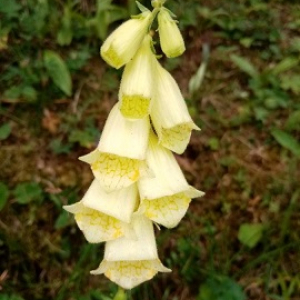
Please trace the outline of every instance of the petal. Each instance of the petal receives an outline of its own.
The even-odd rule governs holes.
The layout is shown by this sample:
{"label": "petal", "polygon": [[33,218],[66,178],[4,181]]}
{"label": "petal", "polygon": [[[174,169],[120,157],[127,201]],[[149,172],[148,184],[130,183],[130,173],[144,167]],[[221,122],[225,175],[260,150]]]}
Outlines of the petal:
{"label": "petal", "polygon": [[96,210],[85,207],[81,202],[79,202],[72,205],[64,206],[63,208],[68,211],[75,214],[75,219],[78,226],[83,233],[88,242],[93,243],[98,243],[115,239],[119,238],[123,236],[128,232],[130,235],[130,229],[129,225],[119,220],[107,215],[100,212]]}
{"label": "petal", "polygon": [[[155,222],[164,226],[168,228],[173,228],[177,226],[186,213],[188,209],[191,199],[191,195],[187,192],[179,193],[170,196],[163,197],[152,200],[146,199],[142,200],[139,208],[139,212],[144,214],[148,218]],[[194,197],[199,197],[203,195],[203,193],[195,189]]]}
{"label": "petal", "polygon": [[176,23],[172,18],[169,13],[167,9],[161,8],[158,17],[158,22],[159,26],[158,31],[159,31],[160,43],[162,50],[167,57],[171,58],[179,56],[185,51],[185,45],[182,36],[178,27]]}
{"label": "petal", "polygon": [[141,199],[149,199],[149,200],[163,197],[168,196],[188,190],[189,186],[175,158],[171,151],[165,148],[158,143],[158,139],[152,131],[149,138],[149,145],[146,158],[146,162],[149,167],[153,173],[153,176],[148,178],[143,178],[139,180],[138,185]]}
{"label": "petal", "polygon": [[119,93],[120,107],[120,111],[125,118],[133,120],[144,118],[149,115],[151,102],[153,93],[153,60],[156,59],[151,49],[152,39],[150,35],[146,35],[140,48],[132,60],[126,66],[123,74]]}
{"label": "petal", "polygon": [[183,153],[186,148],[189,141],[192,129],[201,130],[195,124],[191,118],[186,104],[181,94],[179,87],[171,75],[157,63],[156,65],[157,75],[156,79],[157,87],[157,93],[153,100],[153,105],[151,111],[151,119],[160,142],[163,146],[179,154]]}
{"label": "petal", "polygon": [[128,187],[136,182],[140,178],[148,175],[148,169],[145,161],[123,157],[112,154],[106,153],[102,153],[98,151],[99,153],[97,160],[91,164],[91,168],[95,177],[106,192],[110,192],[118,190],[124,188]]}
{"label": "petal", "polygon": [[100,50],[101,56],[107,63],[113,67],[118,69],[130,61],[135,54],[139,47],[143,39],[146,34],[152,20],[152,15],[150,11],[146,11],[133,19],[131,19],[125,22],[114,31],[111,34],[105,41]]}
{"label": "petal", "polygon": [[141,215],[134,215],[132,219],[131,225],[136,235],[136,239],[132,239],[125,237],[121,238],[117,240],[106,243],[104,259],[108,261],[125,261],[148,260],[152,260],[158,258],[157,250],[153,228],[152,222],[148,219]]}
{"label": "petal", "polygon": [[123,157],[125,157],[144,161],[148,144],[148,140],[150,127],[150,123],[148,117],[141,120],[137,120],[136,122],[131,122],[125,119],[120,112],[117,103],[111,111],[109,115],[101,136],[101,138],[97,149],[101,152],[114,154]]}
{"label": "petal", "polygon": [[85,207],[93,209],[115,218],[121,221],[129,223],[131,220],[131,216],[136,207],[138,203],[138,192],[136,184],[131,185],[130,187],[108,193],[103,189],[101,185],[97,179],[95,179],[86,193],[82,199],[82,203]]}

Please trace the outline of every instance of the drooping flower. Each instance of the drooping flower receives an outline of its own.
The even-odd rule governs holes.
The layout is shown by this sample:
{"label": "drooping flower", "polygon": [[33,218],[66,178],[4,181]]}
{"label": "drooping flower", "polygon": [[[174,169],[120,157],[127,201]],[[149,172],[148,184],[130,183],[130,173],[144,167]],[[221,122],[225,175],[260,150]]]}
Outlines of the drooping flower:
{"label": "drooping flower", "polygon": [[149,115],[150,111],[151,102],[153,95],[153,60],[156,59],[151,49],[152,39],[148,33],[144,39],[139,50],[130,62],[125,67],[121,82],[119,94],[120,110],[124,117],[130,119],[140,119]]}
{"label": "drooping flower", "polygon": [[185,46],[184,41],[175,20],[173,20],[171,16],[169,11],[165,8],[161,8],[158,17],[158,22],[159,26],[158,31],[159,31],[160,43],[162,50],[167,57],[171,58],[179,56],[185,51]]}
{"label": "drooping flower", "polygon": [[150,125],[148,117],[134,122],[129,121],[124,118],[119,111],[118,104],[116,104],[111,111],[108,118],[102,133],[97,149],[90,153],[79,158],[81,160],[90,164],[94,175],[99,181],[102,187],[108,192],[127,187],[135,182],[141,177],[147,175],[147,167],[145,161]]}
{"label": "drooping flower", "polygon": [[150,219],[166,227],[171,228],[176,227],[188,209],[191,198],[202,197],[204,193],[194,188],[188,184],[176,160],[171,152],[158,144],[158,141],[154,133],[150,133],[150,138],[146,161],[153,173],[153,178],[147,178],[141,179],[138,183],[139,190],[141,201],[139,212],[142,213]]}
{"label": "drooping flower", "polygon": [[105,192],[97,180],[95,179],[81,201],[71,205],[67,205],[62,208],[74,214],[77,225],[82,231],[88,242],[93,243],[98,243],[115,239],[125,235],[132,236],[131,228],[130,226],[131,216],[138,203],[138,193],[136,184],[127,188],[109,193]]}
{"label": "drooping flower", "polygon": [[144,12],[125,22],[114,31],[111,34],[105,41],[102,46],[100,50],[101,55],[104,60],[110,65],[115,68],[118,69],[130,61],[135,54],[139,48],[142,41],[147,32],[152,21],[152,15],[150,11],[144,11]]}
{"label": "drooping flower", "polygon": [[132,225],[136,235],[136,239],[130,239],[123,237],[116,240],[107,242],[105,248],[104,258],[99,267],[90,273],[95,275],[103,274],[111,280],[126,289],[131,289],[143,282],[151,279],[159,272],[170,272],[171,270],[163,266],[158,257],[155,239],[152,222],[143,216],[135,215],[132,219]]}
{"label": "drooping flower", "polygon": [[182,154],[186,148],[190,138],[192,129],[201,130],[192,120],[185,102],[178,86],[176,82],[167,70],[166,71],[157,61],[156,66],[156,94],[154,97],[151,112],[151,118],[160,143],[165,147],[179,154]]}

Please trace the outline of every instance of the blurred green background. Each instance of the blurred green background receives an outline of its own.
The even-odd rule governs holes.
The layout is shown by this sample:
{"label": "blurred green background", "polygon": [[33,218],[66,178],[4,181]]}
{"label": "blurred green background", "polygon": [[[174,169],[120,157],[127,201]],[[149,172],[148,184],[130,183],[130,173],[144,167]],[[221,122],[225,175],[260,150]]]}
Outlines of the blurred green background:
{"label": "blurred green background", "polygon": [[[300,300],[300,212],[299,208],[300,186],[300,101],[300,1],[218,0],[192,0],[178,1],[168,0],[166,4],[177,16],[188,48],[182,57],[168,60],[162,57],[161,62],[175,77],[187,101],[192,116],[203,131],[194,133],[187,151],[177,159],[190,183],[207,193],[204,198],[193,200],[188,213],[176,229],[157,231],[158,250],[162,262],[174,271],[170,274],[160,274],[154,279],[127,293],[128,299],[197,300]],[[88,245],[71,216],[62,210],[62,205],[79,201],[93,179],[88,166],[76,159],[94,149],[110,109],[117,100],[118,87],[122,72],[108,67],[99,56],[100,44],[113,29],[137,11],[134,1],[88,0],[0,0],[0,273],[0,300],[70,299],[87,300],[112,300],[118,288],[103,276],[90,276],[89,271],[96,268],[102,259],[103,245]],[[150,0],[140,2],[150,8]]]}

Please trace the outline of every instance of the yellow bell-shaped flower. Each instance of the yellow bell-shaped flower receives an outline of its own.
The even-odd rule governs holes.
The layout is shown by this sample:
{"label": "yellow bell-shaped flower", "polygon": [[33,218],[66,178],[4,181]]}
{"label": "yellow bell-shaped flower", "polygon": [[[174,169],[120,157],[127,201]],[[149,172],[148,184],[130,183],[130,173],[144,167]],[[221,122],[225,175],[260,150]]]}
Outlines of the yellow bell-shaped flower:
{"label": "yellow bell-shaped flower", "polygon": [[143,282],[151,279],[159,272],[170,272],[171,270],[163,266],[158,257],[152,222],[148,219],[141,215],[137,215],[132,217],[132,225],[136,235],[135,239],[123,237],[116,240],[107,242],[105,248],[104,258],[97,270],[90,271],[93,275],[104,274],[111,280],[120,286],[126,289],[130,289],[135,287]]}
{"label": "yellow bell-shaped flower", "polygon": [[115,239],[124,236],[132,236],[132,232],[130,224],[133,211],[135,210],[138,202],[138,193],[136,185],[131,185],[130,187],[109,193],[105,192],[97,180],[95,179],[81,201],[71,205],[67,205],[62,208],[75,215],[75,220],[78,226],[83,233],[88,242],[93,243],[98,243]]}
{"label": "yellow bell-shaped flower", "polygon": [[138,180],[141,176],[147,176],[148,169],[145,162],[150,126],[149,118],[145,118],[134,122],[129,121],[124,118],[119,111],[118,104],[116,104],[111,111],[109,115],[101,136],[97,149],[90,153],[79,158],[81,160],[90,164],[94,175],[99,181],[102,187],[108,192],[120,189],[129,186]]}
{"label": "yellow bell-shaped flower", "polygon": [[201,130],[193,121],[188,111],[188,109],[184,99],[176,82],[170,74],[156,61],[156,81],[155,79],[156,93],[154,97],[150,116],[154,127],[159,139],[159,142],[165,147],[179,154],[182,154],[186,148],[190,138],[192,129]]}
{"label": "yellow bell-shaped flower", "polygon": [[147,164],[153,173],[153,177],[139,180],[138,184],[141,201],[140,206],[138,211],[146,216],[153,221],[168,228],[172,228],[178,225],[178,224],[187,211],[191,198],[202,197],[204,193],[194,188],[188,184],[176,160],[171,152],[158,144],[158,141],[153,132],[150,136],[149,146],[146,159]]}
{"label": "yellow bell-shaped flower", "polygon": [[139,50],[130,62],[126,66],[124,70],[121,82],[119,94],[120,110],[124,117],[132,120],[144,118],[149,115],[150,111],[153,94],[153,72],[154,74],[153,66],[155,58],[151,48],[152,46],[152,39],[150,35],[146,35]]}

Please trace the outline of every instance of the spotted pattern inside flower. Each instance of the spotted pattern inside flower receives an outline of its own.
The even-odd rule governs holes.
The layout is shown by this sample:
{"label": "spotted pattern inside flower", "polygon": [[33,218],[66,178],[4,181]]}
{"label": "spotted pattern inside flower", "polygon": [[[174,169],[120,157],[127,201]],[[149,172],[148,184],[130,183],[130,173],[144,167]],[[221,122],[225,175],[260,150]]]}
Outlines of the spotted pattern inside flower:
{"label": "spotted pattern inside flower", "polygon": [[123,261],[109,262],[109,266],[110,266],[108,270],[106,270],[105,274],[109,279],[118,284],[124,288],[131,288],[145,281],[149,280],[155,276],[158,271],[155,267],[156,263],[150,260],[145,260],[143,261]]}
{"label": "spotted pattern inside flower", "polygon": [[191,198],[186,196],[185,193],[178,193],[172,196],[168,196],[151,200],[145,199],[141,202],[139,210],[144,213],[145,216],[154,221],[168,228],[172,228],[178,225],[178,224],[187,211]]}
{"label": "spotted pattern inside flower", "polygon": [[169,128],[162,128],[160,134],[160,143],[165,147],[179,154],[182,154],[186,148],[189,141],[191,135],[191,131],[193,128],[193,123],[189,122],[187,123],[183,123],[173,127]]}
{"label": "spotted pattern inside flower", "polygon": [[111,191],[120,189],[129,186],[135,182],[140,178],[140,169],[144,161],[119,156],[114,154],[106,153],[100,153],[96,161],[91,164],[91,167],[95,177],[99,180],[100,183],[106,191]]}
{"label": "spotted pattern inside flower", "polygon": [[122,100],[120,108],[120,110],[122,114],[125,118],[134,119],[141,119],[145,117],[149,114],[150,99],[142,96],[143,95],[122,95]]}
{"label": "spotted pattern inside flower", "polygon": [[84,207],[81,212],[75,213],[75,219],[77,223],[79,228],[83,231],[83,233],[88,241],[92,243],[97,243],[116,239],[124,235],[124,228],[123,223],[117,219],[102,213],[96,210]]}
{"label": "spotted pattern inside flower", "polygon": [[108,64],[117,69],[121,67],[124,63],[118,54],[115,50],[112,45],[105,51],[102,51],[101,54],[103,58]]}

